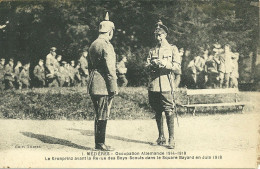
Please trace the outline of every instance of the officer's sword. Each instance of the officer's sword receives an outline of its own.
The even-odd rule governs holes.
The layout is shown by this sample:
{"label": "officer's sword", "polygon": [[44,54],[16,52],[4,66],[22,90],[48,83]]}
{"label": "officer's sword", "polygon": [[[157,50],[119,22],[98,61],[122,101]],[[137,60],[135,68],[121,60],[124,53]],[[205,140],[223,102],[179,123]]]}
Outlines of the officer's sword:
{"label": "officer's sword", "polygon": [[[167,76],[169,80],[171,88],[171,94],[174,100],[174,94],[173,90],[174,90],[172,85],[172,81],[171,76],[172,78],[172,72],[170,72],[170,78],[168,73]],[[179,124],[177,111],[176,106],[173,100],[172,99],[172,103],[175,105],[174,110],[175,110],[176,118],[178,126],[179,128]]]}

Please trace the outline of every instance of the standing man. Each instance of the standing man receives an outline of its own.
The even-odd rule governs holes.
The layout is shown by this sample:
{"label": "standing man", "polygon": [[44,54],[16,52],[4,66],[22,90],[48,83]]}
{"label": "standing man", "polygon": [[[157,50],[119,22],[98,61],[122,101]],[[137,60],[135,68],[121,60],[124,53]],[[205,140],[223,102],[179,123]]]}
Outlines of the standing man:
{"label": "standing man", "polygon": [[20,79],[19,79],[22,68],[22,63],[19,61],[17,61],[17,63],[14,69],[15,79],[15,84],[16,88],[21,89],[22,87],[22,83],[21,85]]}
{"label": "standing man", "polygon": [[127,69],[125,65],[125,64],[127,61],[127,57],[125,56],[123,56],[121,61],[117,64],[118,78],[119,84],[124,87],[127,86],[128,82],[128,80],[126,78],[125,74],[127,73]]}
{"label": "standing man", "polygon": [[36,65],[33,71],[34,77],[35,75],[36,85],[38,87],[44,87],[45,85],[45,69],[43,65],[43,61],[41,58],[38,63],[38,65]]}
{"label": "standing man", "polygon": [[80,66],[79,73],[80,71],[81,79],[81,86],[86,86],[88,78],[89,78],[88,66],[88,62],[87,59],[88,53],[87,51],[83,51],[81,56],[79,60]]}
{"label": "standing man", "polygon": [[112,151],[113,149],[105,144],[105,138],[107,121],[109,117],[111,107],[113,98],[117,93],[117,87],[116,64],[116,55],[113,46],[110,42],[111,38],[112,39],[115,27],[113,22],[109,21],[109,17],[107,12],[104,22],[102,21],[99,26],[99,35],[97,39],[92,43],[89,49],[88,61],[89,65],[90,76],[88,88],[91,98],[95,108],[95,149],[103,151]]}
{"label": "standing man", "polygon": [[5,67],[5,77],[4,75],[5,83],[5,89],[12,89],[14,88],[14,84],[13,84],[15,80],[14,77],[15,77],[14,72],[14,63],[13,59],[10,59],[9,62]]}
{"label": "standing man", "polygon": [[29,72],[30,64],[31,63],[28,63],[24,65],[22,70],[20,74],[20,77],[19,78],[21,83],[21,87],[24,88],[28,89],[30,86],[30,81],[31,81]]}
{"label": "standing man", "polygon": [[1,58],[0,63],[0,91],[4,90],[4,82],[5,68],[4,70],[5,63],[5,59],[3,58]]}
{"label": "standing man", "polygon": [[149,103],[155,112],[156,113],[155,117],[159,133],[159,137],[156,141],[158,145],[162,145],[166,143],[166,140],[164,136],[162,118],[162,112],[165,112],[168,129],[169,134],[168,149],[175,149],[174,134],[174,106],[175,106],[173,98],[174,83],[174,79],[172,73],[174,71],[181,69],[181,64],[173,60],[181,60],[174,57],[178,57],[178,51],[177,47],[170,45],[166,39],[167,34],[169,29],[159,21],[156,25],[155,34],[155,38],[157,42],[156,47],[150,50],[149,55],[147,59],[147,66],[150,71],[151,80],[148,87],[148,91]]}
{"label": "standing man", "polygon": [[219,65],[218,69],[219,73],[219,87],[222,88],[222,87],[227,88],[229,87],[229,80],[232,69],[231,64],[232,66],[232,58],[234,54],[232,52],[229,44],[226,44],[224,48],[224,52],[219,54],[218,57],[217,61]]}

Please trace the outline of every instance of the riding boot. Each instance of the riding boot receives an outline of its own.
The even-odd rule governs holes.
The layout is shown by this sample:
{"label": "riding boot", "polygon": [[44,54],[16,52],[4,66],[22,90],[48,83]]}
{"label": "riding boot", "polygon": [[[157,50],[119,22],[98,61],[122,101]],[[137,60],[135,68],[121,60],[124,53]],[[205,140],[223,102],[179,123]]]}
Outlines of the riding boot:
{"label": "riding boot", "polygon": [[95,147],[97,150],[106,151],[111,151],[115,150],[113,149],[109,146],[105,145],[105,140],[106,130],[107,120],[99,120],[95,122],[98,124],[94,126],[96,127],[96,132],[97,134],[95,136]]}
{"label": "riding boot", "polygon": [[157,142],[158,145],[162,145],[166,144],[166,140],[164,136],[164,132],[163,119],[162,113],[156,113],[156,121],[158,129],[159,135],[159,136],[156,142]]}
{"label": "riding boot", "polygon": [[169,136],[169,140],[168,144],[169,143],[168,147],[169,149],[173,149],[175,148],[174,135],[174,116],[173,112],[166,112],[165,111],[167,124],[168,128]]}

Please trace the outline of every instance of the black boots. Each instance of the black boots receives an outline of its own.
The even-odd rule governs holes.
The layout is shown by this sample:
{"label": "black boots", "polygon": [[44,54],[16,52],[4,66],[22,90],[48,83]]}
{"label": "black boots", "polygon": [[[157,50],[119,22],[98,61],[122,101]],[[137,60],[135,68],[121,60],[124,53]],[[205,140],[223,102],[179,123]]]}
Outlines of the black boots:
{"label": "black boots", "polygon": [[174,135],[174,116],[173,112],[165,112],[166,116],[167,126],[168,126],[169,138],[168,147],[169,149],[173,149],[175,148]]}
{"label": "black boots", "polygon": [[157,145],[164,145],[166,144],[166,140],[164,136],[164,131],[163,120],[162,113],[156,113],[156,116],[155,116],[158,129],[159,135],[158,139],[156,141]]}
{"label": "black boots", "polygon": [[107,120],[95,120],[95,149],[103,151],[112,151],[114,150],[110,147],[105,145],[105,140],[106,130]]}

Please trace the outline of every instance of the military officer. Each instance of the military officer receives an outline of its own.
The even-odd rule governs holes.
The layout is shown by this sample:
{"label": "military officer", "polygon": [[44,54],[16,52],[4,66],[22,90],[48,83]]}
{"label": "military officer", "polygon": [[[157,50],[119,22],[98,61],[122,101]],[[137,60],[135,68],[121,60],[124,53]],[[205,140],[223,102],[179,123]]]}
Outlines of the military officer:
{"label": "military officer", "polygon": [[89,78],[88,66],[88,62],[86,57],[88,56],[88,52],[87,51],[83,51],[81,56],[79,60],[80,66],[79,73],[80,71],[81,79],[81,86],[86,86],[88,78]]}
{"label": "military officer", "polygon": [[109,117],[111,107],[113,98],[116,94],[118,90],[117,87],[116,64],[116,55],[113,46],[110,42],[111,38],[112,39],[115,27],[113,22],[109,21],[109,17],[107,12],[104,22],[103,20],[99,25],[99,35],[97,39],[92,43],[89,49],[88,61],[89,65],[90,77],[88,87],[89,92],[93,103],[95,108],[95,149],[103,151],[109,151],[114,150],[105,144],[105,138],[107,121]]}
{"label": "military officer", "polygon": [[235,52],[232,58],[231,71],[230,78],[230,82],[229,86],[232,88],[238,88],[238,80],[239,76],[238,67],[239,53],[236,52],[236,54]]}
{"label": "military officer", "polygon": [[5,69],[4,71],[5,63],[5,59],[3,58],[1,58],[0,63],[0,91],[3,90],[4,90],[4,81]]}
{"label": "military officer", "polygon": [[22,63],[19,61],[17,61],[17,63],[14,69],[15,79],[15,84],[16,88],[21,89],[22,87],[22,85],[19,78],[20,77],[20,73],[22,69]]}
{"label": "military officer", "polygon": [[42,59],[40,59],[38,63],[38,65],[36,65],[33,71],[33,73],[35,77],[37,87],[44,87],[45,85],[45,69],[43,65],[43,63],[44,63]]}
{"label": "military officer", "polygon": [[174,82],[173,72],[181,69],[180,57],[178,59],[178,50],[176,46],[170,45],[166,39],[168,31],[168,28],[160,21],[156,24],[156,28],[154,33],[157,43],[156,47],[152,48],[149,53],[147,60],[147,66],[150,71],[151,81],[149,82],[148,91],[149,103],[155,112],[156,113],[155,117],[159,133],[159,136],[156,142],[158,145],[162,145],[166,144],[166,141],[163,130],[162,112],[165,112],[168,129],[169,134],[168,147],[170,149],[175,149],[174,134],[174,102],[173,98]]}
{"label": "military officer", "polygon": [[27,90],[30,86],[30,81],[31,81],[29,72],[30,64],[31,63],[28,63],[24,65],[19,77],[20,81],[22,85],[22,88],[27,88]]}
{"label": "military officer", "polygon": [[14,84],[15,79],[13,78],[15,77],[14,72],[14,67],[13,69],[14,64],[13,59],[10,59],[9,62],[5,67],[5,74],[4,78],[5,82],[5,89],[13,89],[14,87],[13,82]]}
{"label": "military officer", "polygon": [[50,47],[50,52],[46,57],[45,63],[46,69],[45,68],[46,73],[46,76],[48,87],[57,87],[59,86],[58,79],[58,72],[59,74],[57,67],[57,61],[55,57],[56,57],[56,52],[57,48],[56,47],[52,47],[51,49]]}
{"label": "military officer", "polygon": [[123,56],[121,61],[117,64],[118,80],[120,85],[124,87],[127,86],[128,82],[128,81],[125,75],[127,73],[127,69],[125,65],[125,64],[127,61],[127,57],[125,56]]}

